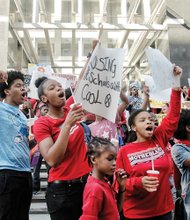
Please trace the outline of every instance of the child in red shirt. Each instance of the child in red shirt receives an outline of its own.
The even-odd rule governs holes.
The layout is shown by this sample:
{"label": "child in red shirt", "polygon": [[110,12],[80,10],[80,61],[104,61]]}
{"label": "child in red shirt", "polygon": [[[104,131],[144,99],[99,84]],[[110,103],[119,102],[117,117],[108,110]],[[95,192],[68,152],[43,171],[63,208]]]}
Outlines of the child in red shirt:
{"label": "child in red shirt", "polygon": [[[155,128],[154,122],[150,113],[142,109],[137,110],[132,113],[129,118],[128,123],[131,129],[131,134],[132,134],[130,142],[120,149],[117,159],[117,167],[122,168],[127,172],[128,176],[126,183],[125,201],[123,207],[123,213],[126,220],[141,219],[146,220],[151,220],[155,219],[160,220],[172,220],[171,213],[174,207],[170,186],[169,179],[171,173],[170,164],[167,154],[166,149],[169,140],[173,135],[178,124],[180,113],[180,106],[181,94],[180,87],[173,88],[170,101],[170,108],[166,116],[159,127]],[[159,178],[155,177],[147,176],[146,171],[152,169],[152,159],[154,163],[154,169],[160,171]],[[174,67],[174,72],[177,74],[181,74],[182,70],[178,67]],[[156,191],[152,192],[155,187]]]}
{"label": "child in red shirt", "polygon": [[124,197],[125,188],[126,182],[126,175],[124,169],[119,169],[116,173],[116,179],[119,186],[119,190],[118,194],[115,192],[106,178],[106,175],[110,176],[114,173],[116,166],[116,160],[117,150],[114,146],[109,140],[102,138],[98,137],[94,137],[91,141],[88,147],[87,155],[89,163],[93,168],[91,176],[89,176],[88,180],[85,187],[83,198],[83,213],[79,220],[119,220],[119,213],[118,209],[121,210]]}

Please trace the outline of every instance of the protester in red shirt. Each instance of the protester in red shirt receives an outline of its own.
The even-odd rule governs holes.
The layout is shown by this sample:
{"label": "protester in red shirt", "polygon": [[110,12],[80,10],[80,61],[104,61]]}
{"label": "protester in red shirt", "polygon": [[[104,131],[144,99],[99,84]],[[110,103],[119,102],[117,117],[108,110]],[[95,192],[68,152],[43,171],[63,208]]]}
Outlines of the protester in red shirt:
{"label": "protester in red shirt", "polygon": [[44,79],[41,83],[39,78],[38,93],[40,100],[47,104],[48,108],[48,112],[46,116],[41,117],[35,121],[34,128],[34,134],[39,146],[42,156],[51,168],[49,172],[48,185],[47,189],[46,200],[51,219],[52,220],[63,220],[67,219],[78,220],[82,212],[82,196],[87,177],[91,169],[88,165],[86,157],[86,152],[87,150],[84,138],[84,132],[82,127],[79,122],[79,121],[83,115],[83,111],[82,107],[75,104],[71,110],[66,103],[64,91],[60,83],[52,79]]}
{"label": "protester in red shirt", "polygon": [[[169,181],[170,173],[170,164],[167,156],[166,149],[169,140],[172,136],[178,125],[181,103],[180,105],[181,95],[180,88],[173,88],[171,96],[170,107],[166,117],[162,121],[161,125],[156,128],[154,126],[154,122],[150,113],[142,109],[134,111],[129,118],[128,122],[133,134],[130,139],[130,142],[120,149],[117,160],[117,168],[123,168],[129,176],[126,182],[126,186],[125,199],[123,207],[123,212],[125,219],[129,220],[133,219],[154,220],[152,219],[163,220],[172,220],[171,211],[174,207]],[[155,177],[147,176],[146,171],[154,168],[160,172],[159,177]],[[182,70],[176,66],[174,68],[174,74],[181,74]]]}
{"label": "protester in red shirt", "polygon": [[116,178],[119,185],[119,192],[117,193],[114,191],[106,176],[110,176],[114,173],[116,166],[116,160],[117,150],[113,144],[107,139],[99,137],[94,137],[88,146],[87,156],[88,158],[89,164],[93,167],[91,176],[89,176],[87,183],[85,187],[83,199],[83,213],[79,220],[96,220],[94,219],[103,220],[119,220],[119,212],[122,208],[124,197],[125,188],[126,182],[126,172],[122,169],[118,169],[116,173]]}

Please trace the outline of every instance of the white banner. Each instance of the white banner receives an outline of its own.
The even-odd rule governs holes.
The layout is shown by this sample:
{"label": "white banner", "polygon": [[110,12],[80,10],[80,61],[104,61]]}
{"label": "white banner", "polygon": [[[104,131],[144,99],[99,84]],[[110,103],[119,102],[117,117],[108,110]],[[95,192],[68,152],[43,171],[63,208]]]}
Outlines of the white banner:
{"label": "white banner", "polygon": [[[156,85],[154,81],[152,76],[148,75],[142,75],[142,79],[149,88],[150,92],[149,95],[150,93],[150,99],[151,99],[153,103],[154,101],[163,103],[171,101],[170,100],[171,92],[171,88],[162,90],[157,90]],[[181,100],[183,100],[183,96],[181,94]],[[152,105],[151,107],[153,107]]]}
{"label": "white banner", "polygon": [[28,87],[29,87],[28,97],[36,99],[39,99],[37,92],[37,89],[35,85],[35,81],[39,78],[43,77],[44,76],[48,78],[53,79],[61,83],[62,87],[65,89],[73,86],[75,82],[77,76],[70,74],[54,73],[51,67],[52,66],[47,65],[37,64],[28,64],[28,72],[31,76],[31,78],[30,83]]}
{"label": "white banner", "polygon": [[50,65],[36,64],[28,64],[28,72],[31,76],[32,75],[30,82],[29,87],[28,97],[36,99],[39,99],[37,92],[37,87],[36,89],[35,83],[36,79],[37,79],[44,76],[48,78],[49,78],[53,71]]}
{"label": "white banner", "polygon": [[150,48],[146,49],[146,53],[150,67],[152,72],[152,76],[155,83],[156,89],[157,91],[164,90],[174,87],[179,87],[180,85],[180,77],[178,76],[174,76],[173,71],[173,65],[159,50]]}
{"label": "white banner", "polygon": [[65,85],[63,87],[64,89],[68,88],[72,87],[70,88],[74,87],[76,80],[77,76],[72,74],[67,74],[57,73],[53,73],[52,76],[57,78],[62,79],[65,81]]}
{"label": "white banner", "polygon": [[97,46],[94,51],[91,57],[82,79],[78,83],[74,93],[74,97],[76,102],[82,103],[84,109],[90,112],[103,117],[115,123],[115,119],[118,106],[120,90],[121,90],[121,82],[123,66],[124,59],[125,53],[125,49],[117,48],[111,49],[113,48],[104,48]]}
{"label": "white banner", "polygon": [[170,100],[171,89],[169,88],[170,89],[161,90],[157,90],[156,85],[154,81],[152,76],[148,75],[142,75],[142,78],[145,83],[149,88],[150,92],[149,95],[150,93],[150,99],[153,100],[160,102],[169,102]]}

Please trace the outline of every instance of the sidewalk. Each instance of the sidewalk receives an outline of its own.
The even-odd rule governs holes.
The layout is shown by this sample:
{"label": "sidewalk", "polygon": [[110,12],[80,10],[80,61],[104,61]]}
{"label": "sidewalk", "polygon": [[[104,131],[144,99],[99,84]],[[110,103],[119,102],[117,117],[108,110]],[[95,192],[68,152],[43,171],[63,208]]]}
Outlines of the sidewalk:
{"label": "sidewalk", "polygon": [[43,220],[41,219],[46,220],[50,220],[49,214],[30,214],[29,216],[29,220]]}

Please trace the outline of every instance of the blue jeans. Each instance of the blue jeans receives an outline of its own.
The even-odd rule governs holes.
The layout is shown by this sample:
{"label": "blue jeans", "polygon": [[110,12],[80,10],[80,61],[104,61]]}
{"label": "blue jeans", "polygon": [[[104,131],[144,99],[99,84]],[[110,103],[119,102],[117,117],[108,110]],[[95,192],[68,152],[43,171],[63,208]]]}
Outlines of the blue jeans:
{"label": "blue jeans", "polygon": [[[40,180],[40,171],[42,163],[43,158],[41,154],[39,156],[38,162],[34,168],[33,173],[33,192],[38,191],[40,191],[41,187]],[[47,170],[47,174],[49,175],[50,166],[45,162],[45,163]]]}
{"label": "blue jeans", "polygon": [[29,172],[25,172],[10,170],[0,170],[0,220],[28,220],[29,218],[29,212],[32,196],[32,180],[31,173]]}
{"label": "blue jeans", "polygon": [[85,182],[83,183],[78,183],[66,184],[68,183],[60,184],[49,184],[47,190],[46,195],[46,199],[48,210],[50,214],[51,220],[78,220],[79,218],[82,214],[82,208],[83,192],[85,184]]}

